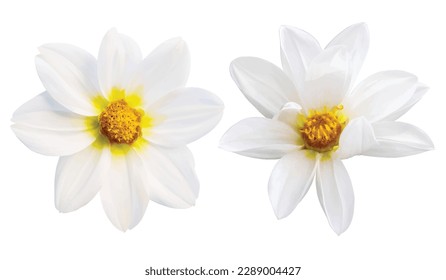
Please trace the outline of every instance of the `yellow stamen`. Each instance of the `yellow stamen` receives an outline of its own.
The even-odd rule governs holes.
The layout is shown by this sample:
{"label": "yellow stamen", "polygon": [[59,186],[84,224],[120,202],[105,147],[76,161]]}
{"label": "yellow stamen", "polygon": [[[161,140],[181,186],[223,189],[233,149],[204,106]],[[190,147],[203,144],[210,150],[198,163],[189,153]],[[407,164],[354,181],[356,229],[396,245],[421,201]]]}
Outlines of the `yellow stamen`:
{"label": "yellow stamen", "polygon": [[99,116],[99,122],[100,132],[109,139],[111,144],[127,144],[129,145],[135,142],[141,135],[141,121],[144,114],[143,110],[137,110],[128,105],[128,103],[123,99],[120,99],[113,101],[107,106],[105,108]]}
{"label": "yellow stamen", "polygon": [[326,107],[321,110],[311,110],[307,116],[299,115],[297,120],[298,126],[298,130],[303,140],[305,149],[312,150],[321,153],[327,153],[338,148],[340,136],[347,122],[346,117],[341,112],[343,108],[341,104],[329,110]]}

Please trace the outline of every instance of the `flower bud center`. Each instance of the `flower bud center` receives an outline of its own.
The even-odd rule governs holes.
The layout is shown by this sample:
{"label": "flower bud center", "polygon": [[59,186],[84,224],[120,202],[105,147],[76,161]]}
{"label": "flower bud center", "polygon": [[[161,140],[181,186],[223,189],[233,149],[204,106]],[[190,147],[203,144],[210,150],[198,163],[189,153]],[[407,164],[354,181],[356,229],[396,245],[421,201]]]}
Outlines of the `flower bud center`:
{"label": "flower bud center", "polygon": [[136,141],[141,134],[141,125],[142,113],[128,105],[124,99],[120,99],[112,102],[103,110],[99,117],[100,132],[109,139],[110,143],[123,144],[127,144],[129,145]]}
{"label": "flower bud center", "polygon": [[299,130],[304,143],[305,148],[319,152],[328,152],[338,147],[341,133],[346,123],[345,116],[338,114],[338,111],[343,109],[342,105],[334,107],[332,110],[312,111],[306,118],[302,126]]}

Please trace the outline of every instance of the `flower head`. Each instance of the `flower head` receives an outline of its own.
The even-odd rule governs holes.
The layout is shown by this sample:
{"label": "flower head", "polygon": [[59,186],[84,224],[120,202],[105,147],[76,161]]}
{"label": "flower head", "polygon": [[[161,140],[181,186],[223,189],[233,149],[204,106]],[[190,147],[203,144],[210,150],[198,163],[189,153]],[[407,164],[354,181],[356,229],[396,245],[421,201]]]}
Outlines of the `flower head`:
{"label": "flower head", "polygon": [[244,95],[266,118],[249,118],[241,121],[228,130],[222,138],[221,148],[247,156],[266,159],[279,159],[271,174],[268,186],[270,200],[277,218],[287,217],[306,194],[315,177],[319,200],[331,227],[339,235],[349,227],[353,216],[354,198],[351,181],[341,160],[357,155],[396,157],[411,155],[433,149],[433,145],[429,137],[421,130],[411,125],[395,121],[418,102],[427,90],[412,74],[401,71],[387,71],[377,73],[367,78],[352,89],[352,85],[362,65],[368,49],[369,39],[367,27],[363,23],[350,26],[338,35],[323,50],[314,37],[302,30],[287,25],[280,28],[282,69],[260,58],[241,57],[232,61],[230,69],[232,77]]}
{"label": "flower head", "polygon": [[184,208],[193,206],[198,195],[199,185],[194,169],[193,157],[186,145],[209,132],[219,121],[222,115],[223,105],[220,99],[206,90],[184,87],[189,73],[190,63],[188,48],[183,40],[176,38],[164,42],[144,59],[136,43],[128,37],[112,29],[104,36],[97,60],[91,55],[78,47],[62,44],[50,44],[40,47],[40,53],[36,58],[37,71],[46,91],[32,99],[17,109],[12,118],[12,129],[20,140],[33,151],[47,155],[61,156],[57,165],[55,185],[55,206],[62,212],[73,211],[85,205],[99,192],[105,212],[112,223],[118,228],[124,231],[137,225],[143,216],[149,200],[174,208]]}

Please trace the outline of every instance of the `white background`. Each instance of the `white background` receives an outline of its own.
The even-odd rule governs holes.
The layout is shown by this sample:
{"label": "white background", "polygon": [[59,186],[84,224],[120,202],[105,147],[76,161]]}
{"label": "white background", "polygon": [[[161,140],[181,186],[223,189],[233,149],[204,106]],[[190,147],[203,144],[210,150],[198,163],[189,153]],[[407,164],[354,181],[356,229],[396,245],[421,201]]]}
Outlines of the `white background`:
{"label": "white background", "polygon": [[[149,266],[179,268],[187,267],[226,268],[237,271],[237,266],[303,266],[299,277],[283,276],[268,279],[446,279],[445,263],[446,259],[446,190],[445,175],[446,71],[445,10],[433,1],[215,1],[41,1],[3,1],[0,8],[0,74],[1,170],[0,203],[0,279],[171,279],[167,277],[150,277],[143,274]],[[114,228],[105,216],[98,198],[76,212],[65,214],[58,213],[53,204],[53,183],[57,158],[43,156],[32,152],[17,140],[9,127],[11,115],[18,106],[44,90],[35,71],[34,60],[39,45],[51,42],[62,42],[77,45],[96,55],[103,35],[111,26],[135,39],[146,54],[166,39],[180,35],[188,44],[192,57],[192,68],[188,85],[205,88],[220,96],[226,104],[224,117],[216,129],[190,146],[195,155],[201,190],[196,206],[186,210],[177,210],[150,203],[142,222],[133,230],[123,233]],[[356,198],[355,215],[350,228],[339,237],[330,228],[318,202],[314,186],[293,213],[282,221],[275,218],[267,194],[267,181],[275,161],[258,160],[235,155],[217,148],[219,138],[234,123],[247,117],[260,115],[241,94],[231,79],[228,70],[229,62],[239,56],[257,56],[280,65],[278,27],[283,24],[297,26],[313,34],[324,46],[335,35],[349,25],[363,21],[368,23],[371,35],[370,50],[359,79],[381,70],[402,69],[416,74],[422,82],[430,86],[430,91],[402,120],[419,126],[430,135],[437,150],[411,157],[395,159],[357,157],[344,161],[353,182]],[[252,276],[248,279],[265,279]]]}

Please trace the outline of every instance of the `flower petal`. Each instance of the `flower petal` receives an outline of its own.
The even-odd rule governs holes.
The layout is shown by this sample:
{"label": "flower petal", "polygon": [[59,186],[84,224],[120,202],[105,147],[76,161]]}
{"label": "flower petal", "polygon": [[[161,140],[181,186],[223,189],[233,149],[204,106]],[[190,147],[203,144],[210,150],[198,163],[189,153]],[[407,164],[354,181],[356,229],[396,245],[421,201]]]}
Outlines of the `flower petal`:
{"label": "flower petal", "polygon": [[326,160],[320,162],[317,170],[316,177],[317,191],[320,203],[326,215],[330,225],[335,232],[339,235],[347,229],[352,221],[354,209],[354,195],[351,181],[347,172],[342,162],[338,159]]}
{"label": "flower petal", "polygon": [[418,88],[418,84],[416,76],[406,72],[400,71],[384,71],[371,75],[362,82],[353,90],[352,95],[346,98],[344,106],[350,117],[354,118],[358,116],[364,116],[372,123],[385,119],[402,110],[410,103]]}
{"label": "flower petal", "polygon": [[302,107],[298,104],[293,102],[287,102],[282,108],[273,118],[273,120],[277,120],[287,124],[292,127],[296,127],[297,120],[298,116],[302,111]]}
{"label": "flower petal", "polygon": [[386,157],[399,157],[412,155],[427,151],[434,149],[434,145],[428,135],[420,129],[412,125],[401,122],[386,121],[384,122],[378,122],[373,124],[373,128],[378,144],[365,152],[364,154],[369,156]]}
{"label": "flower petal", "polygon": [[362,154],[368,150],[372,147],[377,144],[372,126],[364,117],[359,117],[349,122],[342,132],[339,142],[339,149],[336,154],[338,155],[340,159],[344,159],[349,158],[353,156]]}
{"label": "flower petal", "polygon": [[199,183],[194,168],[194,161],[193,156],[187,147],[183,147],[174,149],[167,149],[153,145],[149,145],[146,149],[139,153],[145,168],[148,182],[147,187],[147,191],[151,200],[163,205],[174,208],[187,208],[194,205],[199,191]]}
{"label": "flower petal", "polygon": [[40,54],[36,57],[35,61],[38,74],[44,86],[51,96],[59,103],[73,112],[84,115],[90,116],[95,115],[94,107],[92,104],[91,99],[98,94],[99,89],[96,72],[96,61],[94,57],[85,51],[74,46],[63,44],[48,44],[40,47]]}
{"label": "flower petal", "polygon": [[282,122],[260,117],[256,118],[248,118],[239,122],[230,128],[223,136],[220,141],[220,147],[228,151],[234,152],[242,155],[256,158],[271,159],[277,159],[294,150],[298,149],[298,141],[299,137],[295,130],[290,126]]}
{"label": "flower petal", "polygon": [[365,23],[359,23],[350,26],[345,29],[334,38],[327,46],[327,48],[334,46],[341,45],[346,46],[347,51],[352,61],[351,65],[352,81],[354,81],[361,68],[367,54],[369,45],[369,34],[367,26]]}
{"label": "flower petal", "polygon": [[93,132],[96,128],[88,124],[85,117],[71,112],[59,104],[46,92],[45,92],[28,101],[17,109],[13,114],[12,121],[16,123],[10,126],[16,135],[27,147],[36,152],[47,155],[53,155],[60,156],[73,154],[82,150],[91,144],[95,139]]}
{"label": "flower petal", "polygon": [[311,62],[322,50],[317,40],[310,34],[300,29],[289,26],[281,26],[280,31],[281,57],[283,70],[294,83],[299,93],[303,93],[304,87],[305,76],[308,68]]}
{"label": "flower petal", "polygon": [[294,85],[288,77],[284,74],[282,70],[273,64],[262,59],[253,57],[241,57],[236,59],[231,63],[230,68],[231,75],[234,81],[245,96],[257,109],[261,113],[268,118],[272,118],[282,107],[286,103],[290,101],[298,102],[298,95]]}
{"label": "flower petal", "polygon": [[144,176],[143,163],[134,150],[130,150],[125,157],[121,156],[116,156],[112,158],[110,169],[104,179],[104,183],[101,189],[100,193],[103,207],[108,217],[115,227],[123,231],[130,229],[137,225],[143,216],[145,212],[149,199],[146,189]]}
{"label": "flower petal", "polygon": [[317,160],[309,158],[304,150],[299,150],[286,155],[277,162],[271,174],[268,185],[269,198],[277,218],[280,219],[289,215],[306,194],[313,180],[317,164]]}
{"label": "flower petal", "polygon": [[100,189],[102,185],[104,177],[109,168],[110,161],[111,159],[109,149],[98,149],[91,146],[73,155],[61,157],[58,162],[56,171],[55,188],[55,205],[58,210],[62,212],[71,212],[87,204],[96,194]]}
{"label": "flower petal", "polygon": [[130,91],[140,91],[141,87],[144,94],[144,101],[147,107],[155,102],[160,98],[178,88],[185,86],[190,72],[190,56],[188,48],[185,42],[180,38],[174,38],[164,42],[160,45],[147,56],[138,67],[134,78],[129,86]]}
{"label": "flower petal", "polygon": [[170,93],[160,99],[145,111],[153,118],[153,126],[142,133],[148,141],[162,146],[171,147],[176,147],[185,145],[203,136],[215,127],[220,120],[222,116],[224,106],[221,100],[213,94],[203,89],[197,88],[181,88]]}
{"label": "flower petal", "polygon": [[325,107],[329,108],[339,105],[342,101],[350,86],[352,76],[351,73],[350,61],[345,46],[334,46],[323,51],[316,57],[312,61],[308,67],[306,75],[305,86],[304,91],[300,92],[300,96],[303,108],[307,110],[312,109],[317,109]]}
{"label": "flower petal", "polygon": [[401,107],[392,113],[383,118],[383,121],[393,121],[398,119],[399,118],[412,108],[417,102],[421,100],[421,99],[428,90],[429,88],[426,86],[420,83],[418,83],[410,99]]}
{"label": "flower petal", "polygon": [[12,120],[14,123],[41,129],[63,131],[79,131],[86,130],[90,127],[87,126],[86,117],[73,113],[58,103],[46,92],[38,95],[25,103],[16,110],[13,115]]}
{"label": "flower petal", "polygon": [[86,131],[61,131],[41,129],[19,124],[14,124],[10,126],[16,135],[23,144],[33,151],[44,155],[55,156],[59,156],[70,155],[80,151],[91,144],[95,140],[94,136]]}
{"label": "flower petal", "polygon": [[98,56],[98,74],[100,86],[105,97],[107,97],[113,88],[126,89],[134,73],[137,66],[142,61],[142,54],[137,44],[131,38],[119,33],[113,28],[103,37]]}

